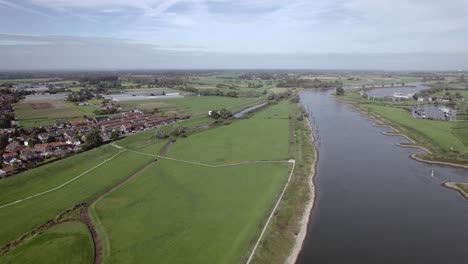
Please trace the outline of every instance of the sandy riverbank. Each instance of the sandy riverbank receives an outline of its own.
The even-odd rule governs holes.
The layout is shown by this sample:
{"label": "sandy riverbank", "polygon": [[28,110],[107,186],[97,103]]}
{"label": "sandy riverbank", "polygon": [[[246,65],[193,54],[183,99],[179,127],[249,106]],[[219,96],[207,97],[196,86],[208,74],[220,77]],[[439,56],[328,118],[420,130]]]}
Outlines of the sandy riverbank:
{"label": "sandy riverbank", "polygon": [[453,182],[447,182],[441,185],[445,186],[444,187],[458,191],[465,199],[468,199],[468,194],[463,191],[458,185],[457,187],[457,183]]}
{"label": "sandy riverbank", "polygon": [[[301,250],[307,233],[307,229],[310,217],[311,212],[315,203],[315,190],[314,179],[316,172],[316,167],[318,160],[318,152],[314,144],[314,159],[311,165],[311,169],[310,174],[308,178],[308,183],[310,194],[310,198],[307,203],[300,221],[300,228],[299,232],[296,237],[295,242],[290,254],[284,263],[290,264],[294,264],[296,261],[299,254]],[[312,127],[309,119],[307,123],[311,131],[312,143],[313,144],[315,143],[315,139],[313,136],[313,132]]]}

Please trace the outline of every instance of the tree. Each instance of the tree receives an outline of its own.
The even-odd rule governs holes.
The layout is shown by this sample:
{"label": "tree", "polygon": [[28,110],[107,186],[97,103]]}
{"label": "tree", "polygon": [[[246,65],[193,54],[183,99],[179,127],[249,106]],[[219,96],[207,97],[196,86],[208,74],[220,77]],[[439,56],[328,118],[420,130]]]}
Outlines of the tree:
{"label": "tree", "polygon": [[113,130],[111,133],[111,139],[114,140],[118,139],[120,136],[120,132],[116,130]]}
{"label": "tree", "polygon": [[338,86],[337,88],[336,86],[336,95],[340,96],[344,95],[345,91],[343,87]]}
{"label": "tree", "polygon": [[9,144],[9,135],[7,133],[4,133],[0,134],[0,149],[4,150],[3,149]]}
{"label": "tree", "polygon": [[101,145],[103,142],[103,140],[100,134],[100,131],[96,129],[93,129],[93,130],[86,134],[85,138],[86,148],[90,149]]}
{"label": "tree", "polygon": [[229,110],[225,109],[221,109],[219,112],[220,117],[224,119],[227,119],[232,117],[232,113]]}
{"label": "tree", "polygon": [[183,127],[182,129],[179,125],[175,124],[177,125],[174,125],[171,133],[172,136],[178,136],[182,134],[183,133],[184,133]]}
{"label": "tree", "polygon": [[154,133],[156,139],[163,139],[167,137],[166,133],[165,133],[161,127],[157,127],[155,131],[155,135]]}

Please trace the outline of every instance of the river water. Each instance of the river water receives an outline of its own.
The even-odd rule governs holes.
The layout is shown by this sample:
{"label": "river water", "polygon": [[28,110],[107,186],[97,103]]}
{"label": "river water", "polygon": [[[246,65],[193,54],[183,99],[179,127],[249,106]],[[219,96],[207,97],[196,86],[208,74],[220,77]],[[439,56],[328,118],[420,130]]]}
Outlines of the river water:
{"label": "river water", "polygon": [[[297,262],[318,264],[323,263],[425,263],[468,263],[468,201],[456,192],[442,187],[441,183],[448,181],[461,181],[468,182],[468,170],[421,163],[410,159],[408,155],[416,150],[395,146],[399,142],[404,142],[404,138],[380,134],[390,129],[376,127],[346,104],[335,100],[331,95],[332,91],[310,91],[301,94],[301,103],[312,112],[311,119],[316,131],[316,137],[321,139],[318,145],[319,159],[315,178],[316,192],[316,201],[310,217],[307,235]],[[433,169],[435,177],[430,177]]]}
{"label": "river water", "polygon": [[410,83],[409,86],[401,87],[397,87],[389,88],[391,87],[380,88],[376,88],[368,91],[367,93],[369,96],[376,97],[380,97],[393,96],[394,93],[410,94],[414,94],[419,92],[422,90],[430,88],[419,83]]}

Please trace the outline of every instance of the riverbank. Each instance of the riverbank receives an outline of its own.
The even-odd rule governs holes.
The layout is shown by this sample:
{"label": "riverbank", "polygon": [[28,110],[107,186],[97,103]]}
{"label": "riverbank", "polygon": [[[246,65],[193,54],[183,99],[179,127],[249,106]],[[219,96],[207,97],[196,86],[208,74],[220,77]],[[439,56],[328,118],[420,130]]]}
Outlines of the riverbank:
{"label": "riverbank", "polygon": [[[375,113],[370,113],[369,111],[365,111],[362,106],[351,102],[351,106],[362,114],[366,115],[368,120],[378,122],[371,125],[378,127],[386,127],[394,131],[387,132],[382,132],[382,134],[390,136],[400,136],[408,140],[411,143],[400,143],[396,145],[400,147],[411,148],[416,148],[421,150],[425,153],[412,153],[409,157],[414,160],[425,163],[438,165],[442,165],[461,168],[468,169],[468,165],[442,160],[438,160],[437,157],[441,155],[434,155],[432,150],[431,152],[430,147],[423,146],[423,144],[419,144],[417,140],[415,140],[404,133],[402,133],[400,129],[395,128],[395,126],[402,127],[394,122],[389,120],[382,116]],[[460,183],[449,183],[449,182],[442,185],[450,189],[456,190],[461,193],[464,197],[468,199],[468,188],[461,188],[460,185],[466,186],[466,184]]]}
{"label": "riverbank", "polygon": [[452,182],[447,182],[442,185],[447,188],[452,189],[459,192],[465,199],[468,199],[468,184],[463,184]]}
{"label": "riverbank", "polygon": [[299,104],[291,103],[289,114],[289,158],[296,160],[296,167],[290,183],[278,208],[267,229],[261,242],[258,246],[251,263],[294,263],[302,247],[302,243],[305,238],[310,213],[313,207],[315,198],[313,179],[316,169],[317,153],[313,143],[312,129],[308,120],[300,110]]}
{"label": "riverbank", "polygon": [[307,123],[309,128],[311,132],[311,140],[314,145],[313,147],[315,159],[312,162],[310,170],[309,179],[309,183],[308,185],[311,196],[304,210],[300,223],[300,230],[296,238],[295,243],[290,254],[285,263],[292,264],[296,263],[296,261],[302,248],[307,232],[307,229],[310,218],[310,215],[315,203],[315,185],[314,181],[317,169],[318,158],[319,158],[317,149],[314,143],[316,141],[313,135],[313,130],[309,119],[307,119]]}

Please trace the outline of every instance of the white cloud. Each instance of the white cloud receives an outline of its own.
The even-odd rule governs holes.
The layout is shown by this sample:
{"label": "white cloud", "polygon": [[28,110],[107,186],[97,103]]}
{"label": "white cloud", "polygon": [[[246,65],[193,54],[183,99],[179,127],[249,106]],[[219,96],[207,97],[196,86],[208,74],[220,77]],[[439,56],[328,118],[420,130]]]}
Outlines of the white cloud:
{"label": "white cloud", "polygon": [[[25,0],[34,5],[16,5],[26,8],[40,7],[40,10],[52,9],[69,14],[80,14],[82,20],[88,17],[95,26],[96,32],[92,32],[88,35],[126,38],[133,43],[144,43],[169,50],[200,51],[221,53],[281,54],[330,53],[413,53],[418,52],[443,53],[468,52],[468,0],[448,0],[443,2],[439,0],[301,0],[132,0]],[[123,17],[129,17],[124,23],[116,23]],[[108,42],[114,44],[113,40],[107,39]],[[7,0],[0,0],[1,5]],[[70,35],[77,34],[70,31]]]}

